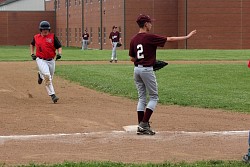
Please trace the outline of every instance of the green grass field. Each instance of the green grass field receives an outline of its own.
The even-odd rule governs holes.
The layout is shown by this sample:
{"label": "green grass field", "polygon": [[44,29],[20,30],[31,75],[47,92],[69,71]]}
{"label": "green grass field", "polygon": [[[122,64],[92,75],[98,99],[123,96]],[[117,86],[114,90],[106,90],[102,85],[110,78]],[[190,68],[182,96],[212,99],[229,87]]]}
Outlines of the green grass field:
{"label": "green grass field", "polygon": [[[149,164],[138,164],[124,163],[104,162],[84,162],[78,163],[70,162],[66,162],[62,164],[51,164],[53,165],[45,164],[37,164],[23,165],[20,167],[245,167],[250,166],[250,164],[246,164],[241,162],[233,161],[210,161],[206,162],[202,162],[188,163],[183,162],[177,163],[171,163],[167,162],[158,164],[147,163]],[[1,166],[1,164],[0,163],[0,167],[2,167],[5,165]]]}
{"label": "green grass field", "polygon": [[[191,106],[203,108],[222,109],[231,112],[243,112],[250,113],[249,104],[250,106],[250,69],[247,68],[247,62],[250,57],[250,50],[158,50],[158,54],[157,58],[162,60],[169,61],[179,60],[186,61],[217,60],[228,60],[233,61],[240,60],[244,62],[230,63],[213,63],[203,64],[199,63],[193,64],[170,64],[156,73],[159,89],[160,104],[172,105]],[[56,65],[56,75],[71,81],[90,88],[117,96],[121,96],[136,100],[137,94],[133,80],[133,65],[118,64],[72,65]],[[85,166],[94,167],[101,166],[106,167],[110,166],[151,167],[159,166],[174,167],[180,166],[185,167],[189,167],[193,166],[200,167],[208,167],[213,166],[220,167],[250,166],[239,161],[219,161],[214,161],[190,163],[176,163],[150,164],[132,164],[105,162],[87,162],[79,163],[69,162],[61,164],[50,165],[36,164],[31,164],[28,166],[58,166],[66,167],[73,166]],[[91,50],[83,51],[78,48],[63,48],[63,58],[59,61],[108,61],[110,58],[111,50]],[[29,46],[0,46],[0,61],[32,61],[30,55]],[[129,61],[128,50],[118,50],[118,60],[125,60]],[[0,167],[5,165],[0,163]]]}
{"label": "green grass field", "polygon": [[[163,60],[220,60],[246,60],[250,59],[250,50],[183,50],[173,49],[161,50],[159,49],[157,53],[157,58]],[[111,50],[87,50],[83,51],[78,48],[74,48],[68,47],[70,48],[63,48],[63,59],[60,61],[94,61],[98,60],[105,61],[110,59],[111,55]],[[0,46],[0,61],[31,61],[30,55],[30,51],[29,46]],[[128,50],[118,50],[117,52],[119,60],[129,60],[128,54]]]}
{"label": "green grass field", "polygon": [[[245,64],[206,64],[172,64],[156,72],[158,82],[160,102],[161,104],[172,105],[172,104],[184,106],[192,106],[204,108],[215,108],[238,112],[250,112],[249,106],[250,90],[248,83],[250,83],[250,71]],[[66,79],[72,81],[89,88],[119,96],[126,97],[137,100],[137,91],[136,91],[133,79],[133,65],[111,64],[106,64],[104,65],[63,65],[57,67],[57,74]]]}

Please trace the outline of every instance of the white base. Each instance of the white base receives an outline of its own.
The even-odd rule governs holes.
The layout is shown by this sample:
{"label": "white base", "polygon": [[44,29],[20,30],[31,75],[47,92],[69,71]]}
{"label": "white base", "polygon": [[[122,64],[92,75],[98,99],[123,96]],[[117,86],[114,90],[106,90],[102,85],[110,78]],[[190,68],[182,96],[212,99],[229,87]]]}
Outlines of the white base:
{"label": "white base", "polygon": [[136,132],[137,130],[138,125],[130,125],[128,126],[123,126],[123,129],[127,132]]}

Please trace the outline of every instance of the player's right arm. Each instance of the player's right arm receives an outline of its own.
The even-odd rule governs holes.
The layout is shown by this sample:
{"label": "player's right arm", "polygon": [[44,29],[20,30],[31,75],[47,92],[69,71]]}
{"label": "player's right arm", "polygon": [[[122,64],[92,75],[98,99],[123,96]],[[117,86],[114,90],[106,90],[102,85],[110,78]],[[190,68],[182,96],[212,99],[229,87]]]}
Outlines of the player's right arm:
{"label": "player's right arm", "polygon": [[110,42],[113,48],[112,34],[112,31],[109,36]]}
{"label": "player's right arm", "polygon": [[31,43],[30,46],[30,51],[31,55],[34,54],[34,48],[35,48]]}
{"label": "player's right arm", "polygon": [[129,51],[130,61],[135,62],[136,60],[134,50],[134,46],[132,41],[131,40],[130,45]]}
{"label": "player's right arm", "polygon": [[34,54],[35,46],[35,39],[33,38],[32,42],[30,44],[30,51],[31,55]]}
{"label": "player's right arm", "polygon": [[136,58],[130,56],[130,61],[135,62],[136,60]]}

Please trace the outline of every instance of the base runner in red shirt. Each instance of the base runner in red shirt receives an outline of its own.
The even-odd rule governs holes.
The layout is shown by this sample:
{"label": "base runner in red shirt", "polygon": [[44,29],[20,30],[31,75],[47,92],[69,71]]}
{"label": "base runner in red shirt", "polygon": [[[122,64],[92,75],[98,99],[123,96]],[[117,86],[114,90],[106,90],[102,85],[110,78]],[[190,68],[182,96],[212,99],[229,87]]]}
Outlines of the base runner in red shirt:
{"label": "base runner in red shirt", "polygon": [[[150,128],[149,121],[151,116],[156,107],[158,100],[159,100],[158,95],[158,88],[155,74],[153,70],[153,66],[156,61],[156,50],[158,46],[163,47],[166,42],[178,41],[188,39],[196,33],[195,29],[186,36],[176,37],[165,37],[148,33],[152,27],[152,21],[150,17],[146,15],[141,14],[137,19],[137,23],[139,27],[139,32],[131,39],[129,53],[130,59],[134,64],[134,80],[138,93],[139,101],[138,99],[137,110],[138,122],[137,135],[153,135],[156,133]],[[147,91],[149,95],[149,101],[147,104]]]}
{"label": "base runner in red shirt", "polygon": [[[45,21],[41,21],[39,26],[40,32],[40,33],[35,35],[30,45],[30,49],[32,60],[36,60],[39,71],[38,74],[38,84],[42,84],[43,80],[48,94],[51,98],[54,103],[55,103],[60,99],[55,95],[55,91],[52,83],[53,77],[55,70],[55,60],[57,60],[61,58],[62,51],[62,47],[60,42],[56,36],[52,33],[50,33],[50,29],[51,29],[49,22]],[[36,54],[34,54],[35,49],[36,50]],[[58,54],[56,56],[56,49]]]}

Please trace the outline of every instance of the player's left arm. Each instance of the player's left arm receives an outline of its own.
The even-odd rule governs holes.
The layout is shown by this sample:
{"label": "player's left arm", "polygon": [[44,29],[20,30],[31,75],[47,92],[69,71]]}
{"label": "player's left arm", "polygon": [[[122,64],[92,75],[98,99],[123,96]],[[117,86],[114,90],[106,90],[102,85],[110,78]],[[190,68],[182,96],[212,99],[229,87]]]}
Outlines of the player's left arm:
{"label": "player's left arm", "polygon": [[30,51],[31,55],[34,54],[35,46],[35,39],[33,38],[31,43],[30,44]]}
{"label": "player's left arm", "polygon": [[61,55],[62,53],[62,47],[61,47],[57,49],[57,53]]}
{"label": "player's left arm", "polygon": [[194,35],[195,33],[196,35],[196,30],[191,31],[187,36],[171,37],[167,37],[167,41],[170,42],[184,40],[188,39]]}
{"label": "player's left arm", "polygon": [[61,59],[62,55],[62,47],[61,43],[57,37],[55,35],[54,37],[54,46],[57,50],[56,60]]}
{"label": "player's left arm", "polygon": [[55,35],[54,37],[54,47],[57,49],[58,53],[58,54],[62,54],[62,47],[61,43],[57,37]]}
{"label": "player's left arm", "polygon": [[57,51],[56,60],[57,60],[61,59],[62,55],[62,47],[58,48],[57,47]]}
{"label": "player's left arm", "polygon": [[119,35],[119,43],[122,44],[122,40],[120,32]]}

